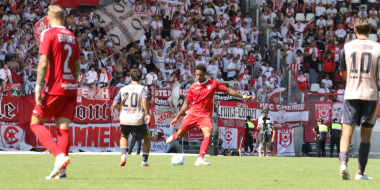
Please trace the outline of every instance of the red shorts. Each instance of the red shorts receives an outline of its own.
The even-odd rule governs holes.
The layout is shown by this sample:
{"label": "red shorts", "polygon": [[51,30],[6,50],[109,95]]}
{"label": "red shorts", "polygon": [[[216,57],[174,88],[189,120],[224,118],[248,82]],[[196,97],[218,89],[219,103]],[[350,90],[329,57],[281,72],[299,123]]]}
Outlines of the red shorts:
{"label": "red shorts", "polygon": [[42,99],[42,104],[44,108],[38,107],[40,106],[35,105],[32,116],[44,118],[55,117],[62,117],[67,118],[71,120],[72,119],[75,112],[76,103],[77,97],[77,95],[54,95],[44,94],[43,98]]}
{"label": "red shorts", "polygon": [[188,131],[195,127],[199,126],[200,129],[205,127],[208,128],[213,128],[213,126],[212,122],[211,117],[207,116],[189,115],[186,115],[184,119],[183,119],[181,124],[180,129],[184,131]]}

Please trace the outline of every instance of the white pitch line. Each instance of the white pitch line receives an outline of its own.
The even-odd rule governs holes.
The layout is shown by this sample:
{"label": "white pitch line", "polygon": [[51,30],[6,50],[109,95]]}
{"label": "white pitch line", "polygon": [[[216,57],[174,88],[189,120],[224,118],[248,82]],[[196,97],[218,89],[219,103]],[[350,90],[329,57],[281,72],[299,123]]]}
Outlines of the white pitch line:
{"label": "white pitch line", "polygon": [[[46,152],[42,152],[26,151],[0,151],[0,155],[4,154],[5,155],[13,155],[34,155],[47,154]],[[120,152],[78,152],[76,153],[69,153],[69,155],[120,155]],[[193,156],[198,156],[198,154],[191,154],[173,153],[157,153],[151,152],[150,155],[161,155],[165,156],[172,155],[176,155]],[[132,155],[136,155],[136,153],[132,153]],[[141,153],[140,155],[142,155]],[[207,156],[209,156],[208,154]]]}

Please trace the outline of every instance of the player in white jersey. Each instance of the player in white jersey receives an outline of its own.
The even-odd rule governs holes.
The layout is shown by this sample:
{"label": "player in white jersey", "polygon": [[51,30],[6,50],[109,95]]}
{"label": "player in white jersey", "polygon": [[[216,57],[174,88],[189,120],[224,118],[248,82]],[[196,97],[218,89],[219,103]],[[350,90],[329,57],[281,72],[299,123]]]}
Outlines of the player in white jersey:
{"label": "player in white jersey", "polygon": [[368,37],[371,30],[371,22],[366,18],[358,18],[354,23],[354,32],[356,33],[357,39],[345,44],[344,48],[341,52],[340,58],[341,62],[339,68],[342,78],[346,80],[346,91],[344,97],[343,113],[342,118],[343,127],[340,145],[340,150],[339,159],[341,163],[340,170],[342,180],[346,180],[350,179],[347,168],[348,157],[348,153],[353,132],[356,125],[361,125],[361,143],[359,149],[358,170],[355,179],[358,180],[372,180],[373,178],[369,177],[364,173],[367,162],[370,149],[370,142],[372,130],[376,120],[378,108],[378,100],[377,73],[379,71],[380,44],[376,42],[369,40]]}
{"label": "player in white jersey", "polygon": [[122,134],[120,141],[121,159],[120,166],[125,166],[126,160],[126,155],[128,144],[128,138],[130,133],[136,134],[139,138],[144,139],[143,148],[143,154],[141,167],[149,166],[147,162],[150,150],[150,133],[148,123],[149,125],[150,117],[149,103],[147,99],[148,95],[148,87],[141,85],[142,79],[142,71],[138,69],[132,69],[130,78],[133,83],[120,89],[117,95],[114,100],[113,106],[120,112],[120,130]]}

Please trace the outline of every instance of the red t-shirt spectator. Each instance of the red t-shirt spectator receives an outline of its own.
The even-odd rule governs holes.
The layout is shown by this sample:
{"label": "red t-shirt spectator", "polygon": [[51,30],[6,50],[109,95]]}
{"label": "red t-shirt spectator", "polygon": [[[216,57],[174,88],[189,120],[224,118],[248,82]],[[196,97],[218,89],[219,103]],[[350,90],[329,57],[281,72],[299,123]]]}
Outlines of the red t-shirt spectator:
{"label": "red t-shirt spectator", "polygon": [[332,59],[328,59],[323,62],[324,68],[324,72],[328,73],[332,73],[334,70],[335,65],[335,61]]}
{"label": "red t-shirt spectator", "polygon": [[253,57],[247,57],[246,61],[249,63],[255,64],[256,63],[256,59]]}
{"label": "red t-shirt spectator", "polygon": [[299,87],[301,91],[306,91],[307,89],[306,87],[309,82],[307,77],[304,75],[297,75],[299,76],[295,76],[293,77],[297,80],[298,84]]}
{"label": "red t-shirt spectator", "polygon": [[215,27],[213,26],[209,26],[211,27],[208,27],[206,31],[209,36],[212,32],[216,31],[215,30]]}

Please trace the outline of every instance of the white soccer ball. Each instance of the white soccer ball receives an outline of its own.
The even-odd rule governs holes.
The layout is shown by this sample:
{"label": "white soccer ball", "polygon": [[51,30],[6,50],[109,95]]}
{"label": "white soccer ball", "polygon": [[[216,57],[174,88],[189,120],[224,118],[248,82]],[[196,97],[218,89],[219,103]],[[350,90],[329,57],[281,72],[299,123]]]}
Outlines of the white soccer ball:
{"label": "white soccer ball", "polygon": [[184,163],[185,159],[183,155],[173,155],[172,159],[171,160],[172,164],[175,165],[184,165]]}

